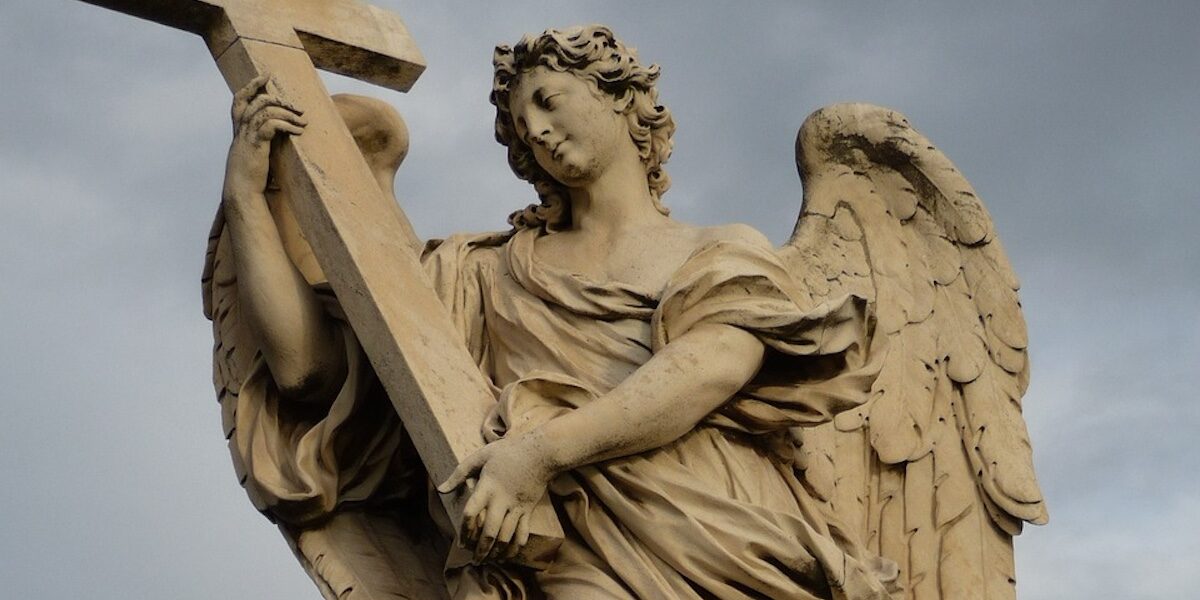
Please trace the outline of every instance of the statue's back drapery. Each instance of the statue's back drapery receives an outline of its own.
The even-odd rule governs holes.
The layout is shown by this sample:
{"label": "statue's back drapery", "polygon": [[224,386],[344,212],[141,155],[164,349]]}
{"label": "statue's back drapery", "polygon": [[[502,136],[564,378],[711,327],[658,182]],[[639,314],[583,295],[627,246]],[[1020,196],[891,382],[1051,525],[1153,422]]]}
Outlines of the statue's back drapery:
{"label": "statue's back drapery", "polygon": [[[555,235],[564,240],[588,206],[571,193],[590,181],[566,167],[579,143],[572,132],[541,147],[535,118],[553,134],[555,111],[571,110],[573,83],[559,91],[556,72],[574,75],[631,123],[627,130],[648,176],[647,190],[659,212],[672,122],[651,93],[658,68],[638,72],[635,55],[602,27],[549,32],[496,54],[507,71],[496,128],[518,175],[535,183],[542,203],[514,216],[508,232],[457,236],[427,244],[422,260],[426,275],[495,394],[495,410],[481,428],[492,449],[508,447],[620,398],[637,400],[629,384],[693,340],[731,330],[759,362],[714,407],[656,445],[622,453],[605,450],[554,473],[544,484],[566,536],[555,560],[543,570],[519,566],[492,555],[483,560],[456,546],[472,533],[449,522],[408,439],[288,212],[285,189],[267,190],[275,226],[286,253],[335,325],[345,367],[339,384],[315,402],[283,398],[239,306],[237,270],[225,219],[217,217],[206,267],[205,303],[216,333],[215,377],[235,467],[256,507],[275,521],[326,597],[589,598],[994,598],[1014,595],[1011,541],[1023,521],[1045,522],[1019,403],[1028,381],[1027,343],[1013,275],[982,204],[942,154],[894,112],[866,105],[838,105],[815,113],[800,131],[797,160],[805,186],[804,206],[793,238],[780,249],[738,229],[702,231],[662,225],[692,242],[652,285],[600,277],[547,260],[537,249]],[[382,151],[376,134],[397,136],[391,110],[363,100],[352,118],[376,125],[354,133],[369,162]],[[741,347],[732,343],[668,370],[677,380],[702,379]],[[519,79],[539,68],[543,82],[529,106],[517,105]],[[603,60],[627,64],[633,83],[621,83]],[[516,544],[520,522],[500,527]],[[600,430],[642,425],[594,422]],[[532,143],[528,157],[513,147]]]}

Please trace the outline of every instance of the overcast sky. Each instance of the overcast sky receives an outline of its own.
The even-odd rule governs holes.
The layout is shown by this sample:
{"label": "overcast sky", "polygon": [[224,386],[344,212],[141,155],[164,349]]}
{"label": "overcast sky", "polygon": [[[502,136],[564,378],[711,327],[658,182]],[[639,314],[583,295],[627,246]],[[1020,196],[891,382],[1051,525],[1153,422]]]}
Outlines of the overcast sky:
{"label": "overcast sky", "polygon": [[[679,125],[666,202],[680,219],[697,223],[748,222],[782,243],[798,212],[800,187],[791,156],[795,132],[807,113],[830,101],[863,100],[898,108],[953,159],[986,201],[1021,279],[1031,341],[1033,380],[1024,404],[1040,480],[1049,500],[1051,525],[1027,528],[1016,544],[1020,596],[1027,599],[1188,597],[1200,591],[1200,462],[1195,441],[1200,431],[1200,233],[1200,2],[950,2],[918,8],[896,3],[729,2],[717,10],[699,3],[563,2],[375,2],[402,14],[430,67],[407,96],[329,77],[331,89],[379,94],[400,108],[412,132],[412,149],[396,188],[421,235],[503,228],[505,214],[532,201],[532,189],[512,176],[492,135],[491,47],[546,28],[601,21],[663,70],[661,93]],[[207,233],[218,199],[229,134],[229,93],[199,38],[71,0],[4,0],[0,5],[0,512],[0,596],[18,598],[287,599],[319,597],[273,527],[253,510],[233,476],[210,380],[210,329],[201,312],[199,281]]]}

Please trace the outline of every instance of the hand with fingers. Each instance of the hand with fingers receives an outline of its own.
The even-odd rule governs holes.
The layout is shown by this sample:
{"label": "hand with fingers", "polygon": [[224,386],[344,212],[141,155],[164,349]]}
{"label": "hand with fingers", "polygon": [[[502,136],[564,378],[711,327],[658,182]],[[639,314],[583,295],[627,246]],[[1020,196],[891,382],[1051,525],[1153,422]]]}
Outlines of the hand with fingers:
{"label": "hand with fingers", "polygon": [[236,92],[231,111],[234,133],[227,161],[223,196],[226,202],[237,202],[263,193],[267,185],[272,141],[282,135],[300,135],[307,124],[300,110],[281,97],[279,90],[269,75],[261,75]]}
{"label": "hand with fingers", "polygon": [[536,430],[513,438],[504,438],[489,444],[477,451],[462,462],[445,482],[438,486],[439,493],[450,493],[472,480],[477,480],[464,509],[459,543],[465,548],[474,548],[475,562],[504,561],[516,557],[529,540],[529,520],[534,507],[539,503],[556,472],[552,465],[546,442]]}

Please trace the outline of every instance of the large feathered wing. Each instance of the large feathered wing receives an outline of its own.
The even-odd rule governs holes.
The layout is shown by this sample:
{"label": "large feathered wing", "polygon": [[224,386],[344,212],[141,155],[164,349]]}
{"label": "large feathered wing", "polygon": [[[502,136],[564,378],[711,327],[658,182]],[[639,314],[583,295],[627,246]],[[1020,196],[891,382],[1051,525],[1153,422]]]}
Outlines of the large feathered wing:
{"label": "large feathered wing", "polygon": [[887,353],[869,401],[858,409],[838,416],[833,423],[798,431],[798,462],[811,488],[869,548],[897,562],[909,598],[1012,598],[1015,594],[1011,537],[1020,533],[1023,522],[1046,523],[1048,514],[1034,475],[1030,444],[1020,406],[1028,381],[1027,336],[1017,292],[1019,286],[984,207],[971,186],[944,155],[894,111],[866,104],[840,104],[821,109],[807,119],[797,138],[797,162],[804,187],[804,203],[794,234],[779,253],[816,300],[854,293],[870,301],[875,319],[872,350]]}

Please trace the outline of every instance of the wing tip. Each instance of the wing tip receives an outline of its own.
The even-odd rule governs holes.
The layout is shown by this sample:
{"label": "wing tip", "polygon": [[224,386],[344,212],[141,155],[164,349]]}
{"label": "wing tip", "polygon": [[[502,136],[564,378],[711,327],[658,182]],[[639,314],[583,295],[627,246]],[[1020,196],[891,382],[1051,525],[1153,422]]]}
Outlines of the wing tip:
{"label": "wing tip", "polygon": [[911,129],[908,119],[902,112],[884,106],[865,102],[842,102],[824,106],[811,113],[804,121],[798,131],[795,143],[796,162],[802,180],[806,180],[821,162],[820,158],[827,155],[839,140],[865,137],[866,132],[883,129]]}

